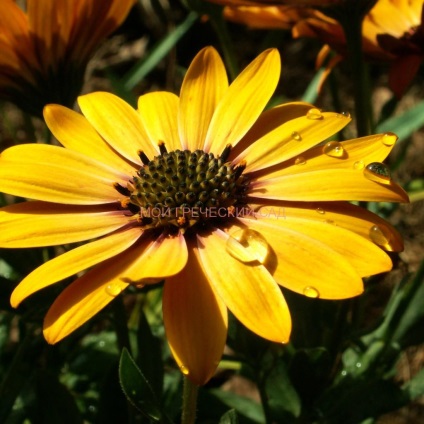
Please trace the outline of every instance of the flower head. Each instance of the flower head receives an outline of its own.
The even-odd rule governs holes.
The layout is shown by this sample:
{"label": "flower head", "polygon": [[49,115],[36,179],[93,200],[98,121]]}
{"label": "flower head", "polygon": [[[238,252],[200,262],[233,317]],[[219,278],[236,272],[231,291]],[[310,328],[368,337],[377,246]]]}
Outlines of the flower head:
{"label": "flower head", "polygon": [[280,285],[303,295],[328,299],[341,299],[359,295],[363,289],[362,277],[390,270],[393,264],[384,250],[402,250],[402,242],[397,232],[381,218],[347,201],[408,201],[405,192],[391,180],[383,161],[397,139],[392,133],[339,142],[326,140],[349,123],[349,116],[319,110],[306,103],[288,103],[263,111],[274,91],[280,76],[280,56],[274,48],[261,53],[229,86],[222,59],[210,46],[198,53],[187,71],[179,97],[169,92],[152,92],[139,97],[137,112],[113,94],[98,92],[78,97],[82,115],[59,105],[48,105],[43,113],[48,126],[64,147],[38,144],[13,146],[0,156],[0,190],[33,200],[0,209],[0,246],[12,248],[57,245],[91,240],[47,262],[28,275],[15,289],[10,302],[15,307],[30,294],[91,267],[60,294],[45,316],[44,335],[49,343],[57,342],[79,327],[131,284],[138,287],[164,280],[163,313],[168,342],[179,366],[195,383],[204,384],[214,373],[226,341],[228,309],[249,329],[268,340],[284,343],[290,338],[291,318]]}
{"label": "flower head", "polygon": [[[423,0],[379,0],[364,18],[363,25],[363,52],[369,59],[389,61],[391,65],[389,76],[389,85],[397,97],[401,97],[415,76],[424,58],[424,4]],[[293,31],[294,36],[308,36],[317,37],[329,45],[342,55],[346,55],[346,42],[342,28],[338,22],[316,11],[311,11],[309,17],[302,19],[294,26]]]}
{"label": "flower head", "polygon": [[45,105],[52,102],[72,106],[81,89],[86,66],[97,46],[123,22],[134,2],[133,0],[63,0],[55,2],[48,0],[27,0],[27,12],[22,11],[14,0],[0,0],[2,11],[0,17],[0,97],[14,103],[27,112],[36,116],[42,116],[42,110]]}

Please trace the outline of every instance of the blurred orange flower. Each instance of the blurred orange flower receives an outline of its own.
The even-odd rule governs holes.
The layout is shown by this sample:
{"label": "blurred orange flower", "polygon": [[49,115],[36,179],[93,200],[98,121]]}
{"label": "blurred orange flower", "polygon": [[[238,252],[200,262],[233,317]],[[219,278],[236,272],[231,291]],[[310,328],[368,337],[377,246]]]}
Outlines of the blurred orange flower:
{"label": "blurred orange flower", "polygon": [[[389,74],[389,86],[398,98],[402,96],[416,74],[424,58],[424,27],[423,18],[424,4],[423,0],[379,0],[365,17],[363,23],[363,52],[368,59],[392,62]],[[257,0],[253,2],[242,0],[212,0],[221,4],[225,4],[224,14],[227,19],[256,28],[276,28],[287,29],[292,28],[293,37],[314,37],[318,38],[342,55],[346,56],[346,41],[343,29],[336,20],[313,8],[299,7],[304,5],[315,6],[331,5],[331,1],[324,4],[317,2],[292,2],[288,1],[272,2]],[[331,60],[331,66],[336,64],[339,60]]]}
{"label": "blurred orange flower", "polygon": [[135,0],[59,0],[27,0],[27,9],[26,13],[12,0],[0,0],[0,98],[13,102],[23,110],[35,116],[42,116],[42,110],[45,104],[53,102],[65,105],[72,106],[81,89],[87,63],[98,45],[122,23]]}

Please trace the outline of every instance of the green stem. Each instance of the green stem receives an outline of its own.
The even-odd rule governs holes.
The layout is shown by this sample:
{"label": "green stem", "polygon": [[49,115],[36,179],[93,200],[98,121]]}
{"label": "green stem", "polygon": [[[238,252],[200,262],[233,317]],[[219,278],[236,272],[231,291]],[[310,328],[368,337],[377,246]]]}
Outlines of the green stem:
{"label": "green stem", "polygon": [[183,406],[181,424],[193,424],[195,423],[197,403],[198,386],[185,377],[184,379],[183,398]]}
{"label": "green stem", "polygon": [[271,414],[268,403],[268,397],[265,390],[264,385],[264,384],[260,383],[262,384],[258,384],[259,396],[260,394],[262,408],[264,413],[265,419],[266,424],[270,424],[274,422],[272,419]]}
{"label": "green stem", "polygon": [[369,90],[367,70],[363,59],[362,44],[362,23],[363,19],[357,7],[353,7],[346,11],[339,17],[339,21],[343,28],[345,34],[347,45],[348,55],[354,88],[355,113],[357,130],[357,136],[360,137],[371,134],[372,111],[371,104],[371,98]]}
{"label": "green stem", "polygon": [[117,336],[118,346],[121,351],[124,347],[131,353],[130,341],[128,331],[127,320],[125,308],[123,303],[123,299],[121,295],[118,295],[112,303],[113,312],[115,329]]}

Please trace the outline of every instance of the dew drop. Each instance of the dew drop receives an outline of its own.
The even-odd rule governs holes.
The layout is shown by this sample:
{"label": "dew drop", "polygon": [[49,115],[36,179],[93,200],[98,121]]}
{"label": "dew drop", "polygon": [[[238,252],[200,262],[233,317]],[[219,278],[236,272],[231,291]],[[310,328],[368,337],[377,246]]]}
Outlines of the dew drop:
{"label": "dew drop", "polygon": [[296,164],[294,165],[302,165],[306,164],[306,161],[304,157],[300,156],[301,157],[296,158],[294,163]]}
{"label": "dew drop", "polygon": [[248,229],[239,230],[230,235],[226,243],[226,249],[228,253],[236,259],[243,263],[258,262],[262,264],[265,262],[270,252],[270,247],[265,238],[257,231]]}
{"label": "dew drop", "polygon": [[341,115],[346,118],[350,118],[351,116],[352,115],[348,112],[342,112]]}
{"label": "dew drop", "polygon": [[302,139],[301,135],[296,131],[294,131],[291,133],[291,137],[296,141],[301,141]]}
{"label": "dew drop", "polygon": [[384,134],[382,138],[382,143],[387,146],[393,146],[396,142],[398,140],[398,136],[395,134],[391,132],[388,132]]}
{"label": "dew drop", "polygon": [[317,209],[316,207],[316,212],[320,214],[325,214],[325,213],[324,209],[320,208],[319,206]]}
{"label": "dew drop", "polygon": [[306,115],[307,118],[313,120],[318,120],[323,119],[322,111],[316,108],[312,108],[310,109],[309,109]]}
{"label": "dew drop", "polygon": [[323,153],[331,157],[341,158],[344,154],[344,149],[341,143],[337,141],[331,141],[327,143],[326,143],[323,148]]}
{"label": "dew drop", "polygon": [[370,228],[369,235],[371,240],[376,244],[387,250],[391,251],[392,249],[391,243],[392,241],[392,236],[388,229],[387,229],[383,227],[383,228],[377,225],[375,225]]}
{"label": "dew drop", "polygon": [[111,283],[113,284],[108,284],[105,289],[106,293],[111,296],[114,297],[118,296],[121,292],[122,291],[121,287],[117,284],[115,284]]}
{"label": "dew drop", "polygon": [[180,365],[180,370],[182,373],[182,374],[187,376],[189,373],[189,371],[184,365]]}
{"label": "dew drop", "polygon": [[317,298],[320,296],[319,291],[315,288],[311,286],[308,286],[303,289],[303,293],[306,297],[313,298]]}
{"label": "dew drop", "polygon": [[364,169],[365,165],[365,163],[362,160],[354,162],[353,167],[356,170],[360,170]]}
{"label": "dew drop", "polygon": [[370,180],[373,181],[384,184],[390,184],[391,180],[390,170],[389,170],[388,166],[382,163],[376,162],[368,164],[364,170],[364,176]]}

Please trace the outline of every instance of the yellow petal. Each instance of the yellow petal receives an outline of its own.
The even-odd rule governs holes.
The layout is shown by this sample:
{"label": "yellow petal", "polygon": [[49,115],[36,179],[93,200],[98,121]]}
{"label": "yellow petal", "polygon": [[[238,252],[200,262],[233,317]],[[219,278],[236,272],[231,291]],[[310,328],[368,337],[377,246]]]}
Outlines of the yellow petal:
{"label": "yellow petal", "polygon": [[281,292],[273,278],[264,266],[256,264],[246,264],[232,257],[226,250],[228,235],[220,230],[215,230],[206,236],[198,236],[198,248],[200,263],[207,278],[217,293],[232,312],[246,327],[260,336],[275,342],[286,343],[289,339],[291,328],[291,319],[287,304]]}
{"label": "yellow petal", "polygon": [[[250,190],[249,195],[253,197],[281,200],[306,201],[336,201],[340,200],[361,201],[409,202],[408,196],[401,187],[393,182],[389,184],[380,184],[366,178],[361,170],[331,169],[315,171],[269,179],[263,178],[253,183]],[[299,167],[304,166],[299,163]]]}
{"label": "yellow petal", "polygon": [[48,343],[52,344],[56,343],[77,329],[95,315],[108,304],[129,285],[109,270],[113,267],[113,261],[106,264],[101,264],[102,268],[101,272],[97,267],[75,281],[63,291],[53,303],[46,315],[44,321],[43,330],[44,336]]}
{"label": "yellow petal", "polygon": [[330,169],[352,169],[365,167],[368,163],[381,162],[387,157],[394,146],[397,136],[392,133],[386,133],[367,136],[338,143],[333,141],[325,144],[322,146],[317,146],[306,151],[301,154],[302,162],[302,166],[293,166],[293,162],[289,162],[281,165],[281,167],[275,167],[272,172],[263,171],[259,174],[267,177],[265,178],[272,178],[300,173]]}
{"label": "yellow petal", "polygon": [[184,236],[181,234],[174,236],[161,235],[161,236],[152,241],[147,238],[141,242],[143,251],[139,253],[133,264],[126,269],[122,276],[124,281],[140,285],[158,282],[166,278],[174,275],[178,273],[183,269],[187,262],[188,254]]}
{"label": "yellow petal", "polygon": [[47,105],[44,109],[43,113],[46,123],[51,131],[58,141],[68,149],[76,151],[88,156],[124,173],[130,175],[135,174],[135,167],[131,165],[125,160],[105,142],[90,124],[84,116],[72,110],[60,105]]}
{"label": "yellow petal", "polygon": [[[280,224],[269,225],[259,220],[243,220],[249,229],[256,231],[267,241],[270,250],[265,264],[279,284],[293,291],[306,295],[310,293],[311,297],[319,297],[325,299],[343,299],[359,295],[363,290],[363,284],[360,275],[346,258],[331,247],[307,234],[285,227]],[[233,228],[229,232],[233,237],[239,229]],[[311,295],[316,292],[316,296]]]}
{"label": "yellow petal", "polygon": [[[310,238],[319,241],[345,258],[353,267],[360,276],[364,277],[388,271],[392,269],[392,263],[388,255],[373,242],[353,232],[337,226],[334,222],[323,220],[319,221],[296,217],[279,217],[270,215],[255,219],[241,219],[247,226],[256,230],[262,234],[264,232],[272,237],[274,241],[280,240],[280,245],[285,244],[285,231],[288,230],[300,233],[299,240],[305,235]],[[283,257],[278,251],[280,246],[276,244],[274,248],[277,253],[277,258]],[[284,261],[283,259],[281,266],[284,273]],[[307,268],[303,271],[298,271],[306,273],[309,272]],[[275,236],[272,236],[272,232],[275,232]]]}
{"label": "yellow petal", "polygon": [[406,8],[410,8],[410,4],[405,4],[404,7],[400,7],[400,4],[396,5],[391,1],[386,0],[378,2],[369,14],[370,18],[376,22],[380,28],[382,32],[388,33],[400,38],[415,25],[419,25],[419,20],[412,22],[403,9]]}
{"label": "yellow petal", "polygon": [[247,164],[246,172],[256,171],[290,159],[332,136],[343,128],[350,122],[350,118],[340,114],[329,112],[323,112],[320,119],[310,119],[307,115],[289,121],[265,135],[253,144],[234,161],[238,161],[245,160]]}
{"label": "yellow petal", "polygon": [[223,151],[227,144],[236,145],[251,127],[262,112],[272,95],[277,85],[280,75],[281,64],[279,54],[276,49],[270,49],[265,51],[249,64],[230,86],[219,103],[212,118],[205,142],[205,150],[219,154]]}
{"label": "yellow petal", "polygon": [[91,204],[116,202],[123,197],[114,189],[114,183],[118,182],[125,186],[129,178],[125,175],[96,161],[82,154],[58,146],[35,144],[14,146],[1,153],[0,162],[0,190],[13,195],[52,202],[76,204]]}
{"label": "yellow petal", "polygon": [[[258,205],[250,204],[251,207],[259,217],[271,217],[285,219],[299,218],[324,222],[338,226],[354,232],[372,242],[376,243],[385,250],[390,251],[403,251],[403,241],[401,236],[397,230],[382,218],[364,208],[345,202],[299,202],[301,203],[288,202],[265,201]],[[386,241],[376,237],[375,231],[379,231],[383,234]]]}
{"label": "yellow petal", "polygon": [[179,99],[175,94],[166,92],[152,92],[139,97],[138,104],[138,110],[141,116],[143,123],[152,145],[158,146],[159,143],[163,142],[168,151],[173,151],[182,148],[178,133],[178,127],[177,120]]}
{"label": "yellow petal", "polygon": [[72,206],[33,201],[6,206],[0,209],[0,246],[6,248],[22,248],[58,245],[83,241],[108,234],[128,224],[129,220],[125,211],[112,210],[108,207],[102,206]]}
{"label": "yellow petal", "polygon": [[138,113],[129,105],[125,101],[110,93],[102,92],[97,92],[78,97],[78,103],[83,113],[96,130],[112,147],[126,158],[136,163],[141,163],[137,152],[141,150],[151,159],[158,154],[157,146],[153,146],[148,136]]}
{"label": "yellow petal", "polygon": [[16,308],[24,299],[39,290],[64,279],[76,274],[105,260],[115,256],[130,247],[140,236],[142,230],[138,227],[118,232],[90,243],[80,246],[61,255],[45,263],[36,269],[31,273],[16,287],[11,296],[11,305]]}
{"label": "yellow petal", "polygon": [[307,111],[314,107],[313,105],[303,102],[292,102],[288,103],[282,104],[267,110],[262,113],[254,124],[232,151],[232,155],[235,157],[245,150],[252,144],[272,131],[289,121],[306,115]]}
{"label": "yellow petal", "polygon": [[[125,251],[110,259],[104,261],[78,279],[65,289],[55,301],[47,313],[44,324],[44,333],[46,340],[50,343],[55,343],[63,338],[80,326],[93,316],[124,290],[129,285],[128,276],[131,276],[131,281],[138,285],[156,282],[164,278],[179,273],[187,261],[187,249],[181,236],[170,238],[161,235],[157,242],[152,241],[150,236],[141,236],[139,240]],[[155,257],[150,256],[155,252]],[[171,249],[177,247],[177,250]]]}
{"label": "yellow petal", "polygon": [[184,148],[193,151],[203,148],[208,128],[217,105],[228,88],[228,81],[224,65],[219,55],[214,48],[208,47],[201,50],[193,60],[187,71],[181,88],[180,101],[180,106],[178,119],[181,139]]}
{"label": "yellow petal", "polygon": [[165,284],[163,294],[163,315],[167,339],[174,357],[182,372],[197,385],[203,385],[211,378],[215,371],[222,355],[226,341],[227,329],[227,310],[224,303],[215,293],[212,286],[206,278],[193,251],[190,250],[187,264],[183,270],[175,276],[168,279]]}

